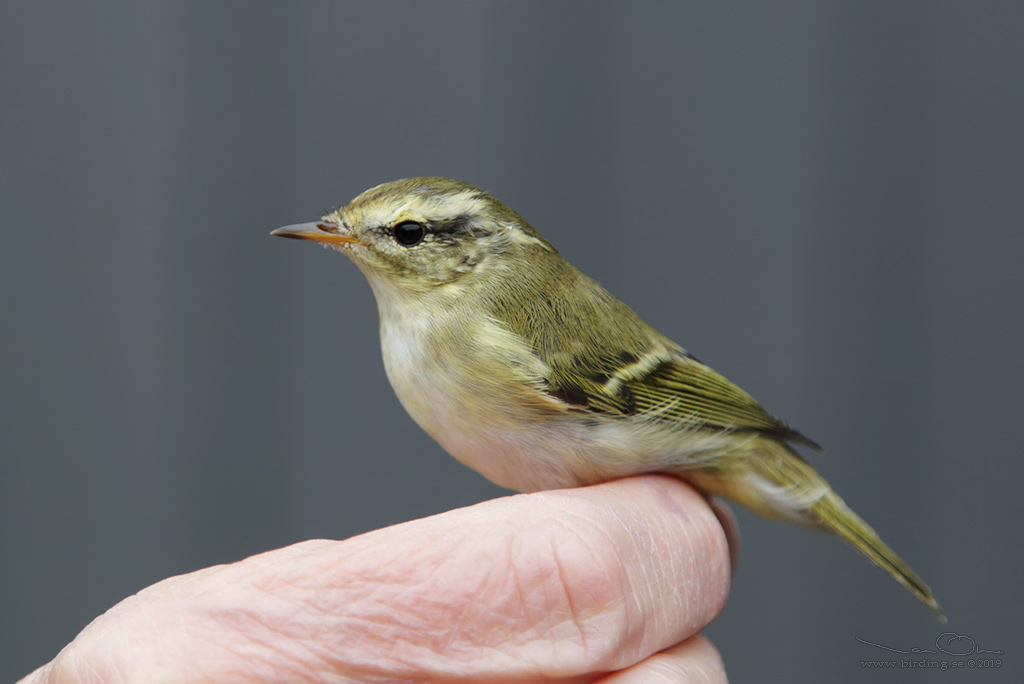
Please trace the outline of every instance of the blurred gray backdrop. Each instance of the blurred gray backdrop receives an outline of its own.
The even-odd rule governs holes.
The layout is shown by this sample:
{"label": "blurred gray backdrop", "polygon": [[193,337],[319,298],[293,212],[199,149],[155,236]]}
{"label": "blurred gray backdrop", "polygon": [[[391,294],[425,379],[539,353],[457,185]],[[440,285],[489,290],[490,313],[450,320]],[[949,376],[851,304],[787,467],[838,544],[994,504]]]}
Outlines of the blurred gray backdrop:
{"label": "blurred gray backdrop", "polygon": [[[381,370],[375,305],[362,275],[340,255],[269,237],[274,226],[316,218],[377,182],[418,175],[451,175],[490,190],[543,231],[567,257],[660,328],[829,449],[812,461],[860,513],[931,583],[951,618],[943,628],[900,587],[836,540],[739,513],[743,556],[725,612],[709,630],[734,682],[1019,681],[1024,668],[1021,525],[1024,244],[1024,5],[1015,2],[643,3],[579,2],[6,2],[0,5],[0,303],[0,679],[8,681],[47,661],[94,617],[128,595],[162,578],[316,537],[338,538],[507,494],[451,459],[405,416]],[[1002,669],[953,673],[864,670],[859,662],[886,656],[855,637],[897,647],[927,647],[947,629],[1004,652]]]}

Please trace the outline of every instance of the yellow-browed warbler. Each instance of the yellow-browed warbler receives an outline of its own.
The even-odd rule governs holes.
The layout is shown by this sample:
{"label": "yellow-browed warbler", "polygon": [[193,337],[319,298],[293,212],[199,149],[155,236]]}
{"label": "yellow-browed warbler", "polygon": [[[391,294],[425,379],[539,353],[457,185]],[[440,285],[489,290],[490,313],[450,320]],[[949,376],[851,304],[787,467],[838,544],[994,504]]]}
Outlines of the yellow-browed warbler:
{"label": "yellow-browed warbler", "polygon": [[321,242],[347,255],[366,275],[378,303],[384,364],[394,390],[414,420],[456,458],[505,488],[527,491],[584,485],[638,473],[658,472],[676,475],[709,493],[724,496],[765,517],[794,522],[836,533],[909,589],[941,618],[941,609],[928,587],[791,447],[794,443],[816,448],[816,444],[765,411],[752,397],[645,323],[633,311],[570,264],[517,213],[477,188],[455,180],[433,177],[395,181],[372,188],[318,222],[275,229],[273,235]]}

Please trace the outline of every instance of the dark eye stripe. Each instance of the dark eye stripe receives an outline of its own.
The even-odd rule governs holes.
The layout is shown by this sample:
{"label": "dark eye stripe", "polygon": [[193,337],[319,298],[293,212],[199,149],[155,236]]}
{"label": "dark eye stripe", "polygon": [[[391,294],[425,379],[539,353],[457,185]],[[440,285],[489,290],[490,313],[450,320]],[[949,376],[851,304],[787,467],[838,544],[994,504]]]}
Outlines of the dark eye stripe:
{"label": "dark eye stripe", "polygon": [[451,218],[435,221],[431,223],[431,231],[437,233],[453,233],[457,234],[464,233],[470,233],[470,217],[465,215],[460,215]]}

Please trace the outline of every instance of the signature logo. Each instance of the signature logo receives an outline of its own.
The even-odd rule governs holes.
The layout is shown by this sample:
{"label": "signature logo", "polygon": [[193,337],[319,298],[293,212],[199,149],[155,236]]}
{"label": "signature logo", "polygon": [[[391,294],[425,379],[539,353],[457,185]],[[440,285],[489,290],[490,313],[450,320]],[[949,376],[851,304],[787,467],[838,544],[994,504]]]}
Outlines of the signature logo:
{"label": "signature logo", "polygon": [[912,647],[908,650],[892,647],[855,637],[861,643],[883,649],[892,652],[904,654],[918,654],[929,653],[933,654],[940,652],[957,657],[975,654],[1004,654],[1003,650],[992,650],[980,648],[972,637],[952,632],[944,632],[935,639],[935,650],[916,647]]}

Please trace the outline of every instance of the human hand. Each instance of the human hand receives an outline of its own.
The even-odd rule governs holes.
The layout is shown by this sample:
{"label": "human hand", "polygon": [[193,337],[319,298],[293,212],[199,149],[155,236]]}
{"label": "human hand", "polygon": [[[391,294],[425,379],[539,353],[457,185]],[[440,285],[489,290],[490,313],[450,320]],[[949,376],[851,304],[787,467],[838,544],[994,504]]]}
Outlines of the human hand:
{"label": "human hand", "polygon": [[52,682],[223,682],[227,681],[438,682],[725,682],[719,653],[698,632],[718,614],[727,595],[730,572],[729,547],[719,519],[699,493],[673,477],[642,476],[584,488],[511,496],[364,534],[344,541],[313,540],[162,581],[121,602],[87,626],[56,658],[21,681],[25,684]]}

